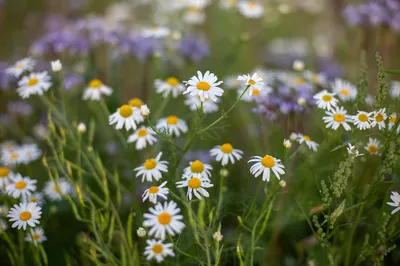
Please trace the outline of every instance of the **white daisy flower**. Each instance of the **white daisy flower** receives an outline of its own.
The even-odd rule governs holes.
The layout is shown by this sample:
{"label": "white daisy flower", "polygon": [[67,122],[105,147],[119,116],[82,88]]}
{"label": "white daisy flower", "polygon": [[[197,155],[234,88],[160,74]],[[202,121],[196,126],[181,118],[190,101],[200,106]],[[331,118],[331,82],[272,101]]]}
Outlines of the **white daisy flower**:
{"label": "white daisy flower", "polygon": [[162,118],[157,122],[156,127],[159,130],[166,130],[169,134],[173,134],[177,137],[179,137],[183,132],[183,134],[187,132],[188,131],[188,127],[185,121],[181,119],[180,120],[177,116],[171,115],[166,118]]}
{"label": "white daisy flower", "polygon": [[10,183],[10,178],[13,174],[13,173],[9,168],[5,167],[0,167],[0,191],[3,190],[5,190],[6,186]]}
{"label": "white daisy flower", "polygon": [[333,92],[335,92],[342,101],[354,101],[357,95],[357,90],[356,86],[355,86],[349,82],[338,78],[336,78],[334,82],[331,84]]}
{"label": "white daisy flower", "polygon": [[325,113],[328,115],[323,117],[324,123],[326,123],[326,128],[331,128],[335,130],[336,130],[342,125],[345,130],[348,131],[352,129],[348,123],[349,122],[351,122],[351,118],[348,114],[347,116],[347,111],[342,107],[335,107],[337,108],[332,108],[332,110]]}
{"label": "white daisy flower", "polygon": [[205,98],[203,102],[200,100],[200,96],[195,97],[187,96],[184,102],[190,109],[190,110],[194,111],[198,110],[201,106],[201,103],[203,103],[203,111],[205,113],[210,113],[217,112],[219,109],[218,105],[219,101],[218,98],[215,102]]}
{"label": "white daisy flower", "polygon": [[371,117],[372,113],[370,113],[363,111],[359,111],[358,110],[357,115],[352,116],[353,122],[354,125],[357,126],[358,129],[363,130],[371,128]]}
{"label": "white daisy flower", "polygon": [[166,233],[172,236],[176,234],[180,234],[184,228],[185,224],[181,222],[184,216],[179,215],[180,209],[174,201],[168,201],[170,202],[158,203],[154,208],[150,207],[149,212],[151,213],[145,213],[143,216],[145,220],[142,224],[146,227],[150,227],[151,228],[148,233],[150,237],[151,236],[164,240],[166,237]]}
{"label": "white daisy flower", "polygon": [[42,154],[41,150],[38,148],[37,144],[24,144],[19,148],[18,153],[20,154],[21,158],[21,163],[25,164],[29,164],[29,163],[34,161],[40,158]]}
{"label": "white daisy flower", "polygon": [[252,165],[250,169],[250,173],[256,177],[260,176],[262,173],[262,180],[265,181],[269,182],[271,173],[271,170],[278,179],[279,181],[280,179],[280,175],[281,175],[285,174],[284,167],[285,166],[281,164],[281,160],[280,160],[269,155],[265,155],[264,157],[256,156],[252,156],[248,163],[250,163],[254,162],[255,164]]}
{"label": "white daisy flower", "polygon": [[26,201],[28,196],[29,196],[36,190],[36,186],[37,180],[33,180],[28,177],[22,177],[22,175],[18,173],[11,176],[10,177],[10,182],[7,186],[6,189],[6,193],[14,198],[22,198],[23,201]]}
{"label": "white daisy flower", "polygon": [[169,194],[169,190],[167,187],[163,187],[167,184],[167,181],[164,181],[161,185],[157,186],[151,186],[150,188],[146,189],[142,196],[143,200],[143,202],[149,199],[149,201],[155,204],[157,203],[157,197],[159,196],[166,200],[167,198],[167,194]]}
{"label": "white daisy flower", "polygon": [[264,14],[264,10],[263,6],[259,3],[255,1],[240,1],[238,5],[238,9],[241,14],[248,18],[259,18]]}
{"label": "white daisy flower", "polygon": [[204,75],[198,70],[197,76],[193,76],[190,80],[184,83],[188,86],[186,90],[183,94],[190,93],[190,96],[200,96],[200,100],[203,102],[207,99],[211,98],[215,103],[217,100],[217,96],[222,96],[224,92],[222,88],[217,87],[224,82],[221,81],[217,82],[218,78],[214,74],[207,71]]}
{"label": "white daisy flower", "polygon": [[22,163],[24,158],[22,157],[20,153],[19,154],[20,149],[6,150],[4,149],[2,152],[1,156],[1,160],[4,165],[16,165]]}
{"label": "white daisy flower", "polygon": [[208,178],[211,177],[211,172],[212,168],[211,165],[207,164],[205,164],[199,160],[194,160],[196,161],[190,162],[189,166],[184,169],[184,175],[192,177],[198,177],[198,178],[202,177],[206,179],[210,179]]}
{"label": "white daisy flower", "polygon": [[[258,98],[259,97],[263,97],[267,96],[271,91],[272,93],[272,88],[268,86],[266,86],[261,90],[257,88],[253,87],[252,87],[248,89],[249,93],[248,95],[247,93],[242,96],[241,100],[247,102],[251,102]],[[242,88],[237,91],[237,96],[238,98],[242,95],[246,88]]]}
{"label": "white daisy flower", "polygon": [[35,192],[37,193],[33,193],[33,194],[28,196],[27,199],[28,202],[36,203],[40,206],[42,206],[44,202],[43,194],[39,192]]}
{"label": "white daisy flower", "polygon": [[152,182],[153,178],[157,181],[161,179],[162,177],[162,172],[168,173],[168,162],[166,161],[160,161],[162,155],[162,151],[155,157],[157,158],[152,158],[148,159],[144,162],[142,166],[135,168],[134,171],[137,171],[136,176],[137,177],[142,176],[142,181],[143,183],[145,179],[148,182]]}
{"label": "white daisy flower", "polygon": [[308,135],[298,134],[298,136],[297,140],[299,144],[305,143],[308,147],[310,150],[317,151],[319,144],[311,140],[311,139]]}
{"label": "white daisy flower", "polygon": [[15,77],[18,78],[26,71],[32,71],[35,63],[34,62],[32,59],[33,58],[28,57],[17,61],[14,65],[6,69],[6,73]]}
{"label": "white daisy flower", "polygon": [[210,150],[210,155],[216,157],[216,161],[221,162],[222,166],[228,165],[229,161],[233,164],[237,161],[241,159],[244,152],[238,149],[234,149],[232,145],[229,143],[225,143],[222,145],[216,146]]}
{"label": "white daisy flower", "polygon": [[205,188],[213,187],[213,184],[210,183],[208,178],[200,177],[198,178],[184,175],[181,177],[185,180],[177,182],[176,183],[178,188],[184,187],[188,187],[187,195],[189,200],[192,200],[192,192],[198,199],[202,200],[201,194],[205,197],[209,197],[209,194]]}
{"label": "white daisy flower", "polygon": [[47,181],[44,188],[44,194],[50,199],[54,201],[59,201],[63,199],[62,195],[68,195],[72,193],[73,192],[73,188],[71,183],[64,178],[60,178],[60,179],[54,181],[52,180]]}
{"label": "white daisy flower", "polygon": [[335,95],[335,93],[329,93],[328,91],[324,90],[313,96],[313,97],[316,101],[318,108],[320,108],[328,110],[328,111],[332,108],[337,106],[338,100],[334,97]]}
{"label": "white daisy flower", "polygon": [[110,96],[112,93],[112,89],[108,86],[104,84],[98,79],[94,79],[89,82],[89,83],[83,94],[82,99],[85,100],[100,101],[102,95]]}
{"label": "white daisy flower", "polygon": [[169,36],[170,34],[170,29],[166,27],[162,27],[154,26],[156,27],[147,28],[142,31],[142,36],[146,38],[148,38],[161,39]]}
{"label": "white daisy flower", "polygon": [[44,230],[40,227],[36,227],[38,228],[31,229],[31,230],[28,234],[25,239],[25,241],[29,242],[33,242],[36,247],[38,243],[42,243],[47,240],[47,238],[44,233]]}
{"label": "white daisy flower", "polygon": [[169,77],[164,81],[165,80],[156,79],[154,85],[158,94],[163,94],[161,95],[165,98],[169,96],[171,93],[173,98],[176,98],[185,91],[185,86],[181,83],[180,83],[178,79],[174,77]]}
{"label": "white daisy flower", "polygon": [[396,98],[395,99],[400,97],[400,82],[398,81],[393,81],[391,84],[390,94],[392,98]]}
{"label": "white daisy flower", "polygon": [[250,96],[252,96],[253,92],[252,88],[255,88],[258,93],[261,90],[263,90],[265,85],[261,76],[260,76],[256,73],[254,73],[254,74],[250,76],[250,74],[238,76],[238,81],[242,81],[245,86],[250,86],[249,91],[248,89],[249,95]]}
{"label": "white daisy flower", "polygon": [[51,79],[46,70],[42,72],[36,73],[32,73],[28,76],[24,76],[18,83],[18,86],[17,91],[20,97],[24,99],[29,98],[31,94],[32,95],[43,95],[44,92],[48,91],[48,90],[52,85]]}
{"label": "white daisy flower", "polygon": [[146,240],[147,246],[145,247],[144,256],[145,254],[147,260],[150,261],[154,259],[158,262],[156,263],[161,263],[164,259],[165,257],[170,256],[174,257],[175,255],[174,251],[173,250],[173,245],[172,243],[168,243],[164,244],[162,240],[153,240],[155,239],[149,240],[150,239]]}
{"label": "white daisy flower", "polygon": [[393,207],[395,207],[395,209],[390,213],[393,214],[399,211],[400,209],[400,196],[398,192],[393,191],[390,193],[392,193],[390,197],[393,202],[387,202],[387,204]]}
{"label": "white daisy flower", "polygon": [[[397,118],[397,114],[395,113],[394,113],[390,116],[389,121],[388,127],[390,131],[391,130],[392,130],[396,123]],[[397,133],[399,133],[400,131],[400,127],[397,128]]]}
{"label": "white daisy flower", "polygon": [[0,219],[0,235],[5,231],[8,229],[8,224],[2,219]]}
{"label": "white daisy flower", "polygon": [[189,24],[196,25],[203,24],[206,18],[206,14],[204,11],[204,9],[196,7],[197,6],[193,6],[186,9],[184,14],[183,16],[183,20]]}
{"label": "white daisy flower", "polygon": [[364,148],[368,151],[370,155],[378,155],[380,154],[379,151],[381,147],[380,141],[378,139],[370,138],[367,144]]}
{"label": "white daisy flower", "polygon": [[382,129],[386,127],[385,123],[386,119],[387,119],[386,108],[382,108],[382,109],[373,112],[372,117],[371,127],[375,127],[377,124],[380,131]]}
{"label": "white daisy flower", "polygon": [[18,227],[19,230],[22,227],[25,231],[28,224],[31,228],[37,226],[35,225],[40,223],[39,220],[41,217],[41,207],[36,204],[38,203],[19,203],[14,205],[9,212],[7,216],[8,217],[10,218],[10,222],[15,222],[12,224],[12,228]]}
{"label": "white daisy flower", "polygon": [[120,129],[124,127],[127,131],[131,129],[132,129],[136,130],[137,128],[136,122],[140,121],[139,123],[145,120],[141,114],[140,115],[140,110],[129,105],[122,105],[121,107],[117,109],[117,111],[109,116],[109,124],[111,125],[115,124],[116,129]]}
{"label": "white daisy flower", "polygon": [[321,86],[325,86],[327,84],[327,80],[325,75],[321,73],[315,73],[309,70],[307,70],[304,72],[304,76],[307,80],[308,81],[313,84]]}
{"label": "white daisy flower", "polygon": [[146,148],[147,144],[152,145],[157,142],[157,140],[155,136],[157,134],[149,127],[142,126],[142,127],[137,130],[131,135],[129,136],[127,141],[128,143],[132,143],[136,142],[136,149],[139,150]]}

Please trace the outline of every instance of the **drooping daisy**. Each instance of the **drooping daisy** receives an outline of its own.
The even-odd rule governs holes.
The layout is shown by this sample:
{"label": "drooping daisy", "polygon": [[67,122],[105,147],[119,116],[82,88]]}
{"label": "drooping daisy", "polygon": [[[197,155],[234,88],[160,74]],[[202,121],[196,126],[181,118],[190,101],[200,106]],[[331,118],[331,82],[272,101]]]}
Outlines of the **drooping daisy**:
{"label": "drooping daisy", "polygon": [[311,139],[308,135],[298,134],[297,142],[301,144],[304,143],[308,146],[308,148],[314,151],[317,151],[319,144],[311,140]]}
{"label": "drooping daisy", "polygon": [[150,207],[149,212],[151,213],[145,213],[143,216],[145,220],[143,223],[143,226],[152,228],[148,231],[149,236],[153,236],[162,240],[166,238],[167,233],[172,236],[181,233],[186,224],[181,222],[184,216],[179,215],[180,209],[174,201],[168,201],[170,202],[158,203],[154,208]]}
{"label": "drooping daisy", "polygon": [[100,101],[102,95],[110,96],[112,93],[112,89],[108,86],[104,84],[98,79],[94,79],[89,82],[89,83],[83,94],[82,99],[85,100]]}
{"label": "drooping daisy", "polygon": [[347,131],[351,130],[351,126],[347,123],[351,121],[351,116],[347,115],[347,111],[342,107],[336,107],[331,110],[326,112],[327,116],[324,116],[323,119],[326,124],[326,128],[331,128],[335,130],[336,130],[342,125],[345,130]]}
{"label": "drooping daisy", "polygon": [[185,180],[177,182],[176,183],[178,188],[184,187],[188,187],[187,195],[189,200],[192,200],[192,192],[198,199],[202,200],[201,194],[205,197],[209,197],[209,194],[205,188],[213,187],[213,184],[210,183],[208,178],[200,177],[193,177],[185,175],[181,177]]}
{"label": "drooping daisy", "polygon": [[370,138],[367,144],[364,148],[368,151],[370,155],[379,155],[379,151],[381,147],[380,141],[378,139]]}
{"label": "drooping daisy", "polygon": [[154,26],[154,27],[147,28],[142,31],[142,36],[146,38],[148,38],[161,39],[166,37],[169,36],[170,32],[170,29],[163,27]]}
{"label": "drooping daisy", "polygon": [[371,127],[375,127],[377,124],[380,131],[382,129],[386,127],[385,123],[386,119],[387,119],[386,108],[384,108],[373,112],[372,117]]}
{"label": "drooping daisy", "polygon": [[9,168],[5,167],[0,167],[0,191],[5,189],[6,187],[10,182],[10,178],[13,174],[11,170]]}
{"label": "drooping daisy", "polygon": [[73,188],[70,182],[65,179],[65,178],[61,178],[57,180],[50,180],[46,182],[44,189],[44,194],[50,199],[54,201],[59,201],[63,199],[62,195],[68,195],[72,193],[73,192]]}
{"label": "drooping daisy", "polygon": [[[388,127],[390,131],[391,130],[392,130],[396,123],[397,118],[397,114],[395,113],[394,113],[390,116],[389,121]],[[397,133],[399,133],[400,131],[400,127],[397,128]]]}
{"label": "drooping daisy", "polygon": [[28,202],[36,203],[40,206],[42,206],[44,201],[43,196],[43,194],[39,192],[35,192],[37,193],[33,193],[33,194],[28,196],[27,199]]}
{"label": "drooping daisy", "polygon": [[370,113],[363,111],[359,111],[358,110],[357,115],[352,116],[353,122],[354,125],[357,126],[358,129],[363,130],[371,128],[371,117],[372,113]]}
{"label": "drooping daisy", "polygon": [[242,157],[243,151],[242,151],[238,149],[234,149],[232,145],[229,143],[224,143],[224,144],[217,146],[216,146],[210,150],[210,155],[216,157],[216,161],[221,162],[222,166],[228,165],[229,161],[234,165],[235,161],[240,160]]}
{"label": "drooping daisy", "polygon": [[137,130],[131,135],[128,138],[127,142],[130,143],[136,142],[136,149],[139,150],[143,149],[148,145],[146,144],[152,145],[157,142],[157,140],[155,136],[157,134],[149,127],[145,127],[143,126]]}
{"label": "drooping daisy", "polygon": [[162,240],[153,240],[155,239],[149,240],[150,239],[146,240],[147,245],[145,249],[144,254],[145,255],[147,260],[150,261],[154,259],[158,262],[156,263],[161,263],[164,259],[165,257],[170,256],[174,257],[175,255],[173,249],[173,245],[172,243],[168,243],[164,244]]}
{"label": "drooping daisy", "polygon": [[11,150],[3,150],[1,154],[1,160],[4,165],[15,165],[19,164],[23,162],[23,159],[20,153],[19,154],[20,149],[15,149]]}
{"label": "drooping daisy", "polygon": [[44,230],[40,227],[36,227],[38,228],[31,229],[31,230],[28,234],[25,239],[25,241],[29,242],[33,242],[36,247],[38,243],[41,243],[47,240],[47,238],[44,233]]}
{"label": "drooping daisy", "polygon": [[398,81],[393,81],[391,85],[391,87],[390,94],[392,98],[396,98],[395,99],[400,97],[400,82]]}
{"label": "drooping daisy", "polygon": [[203,102],[207,99],[211,98],[215,103],[217,100],[217,96],[222,96],[224,92],[222,88],[217,87],[224,82],[220,81],[217,82],[218,78],[214,74],[207,71],[204,75],[198,70],[197,76],[193,76],[190,80],[184,83],[188,86],[186,90],[183,94],[190,93],[190,96],[200,96],[200,100]]}
{"label": "drooping daisy", "polygon": [[355,86],[349,82],[338,78],[336,78],[334,82],[331,84],[333,92],[335,92],[342,101],[352,101],[356,98],[357,94],[357,90],[356,86]]}
{"label": "drooping daisy", "polygon": [[10,218],[10,222],[15,222],[12,224],[12,228],[18,227],[19,230],[22,227],[25,231],[28,224],[31,228],[37,226],[35,225],[40,223],[39,220],[41,217],[41,207],[36,204],[38,203],[19,203],[14,205],[9,212],[7,216],[8,217]]}
{"label": "drooping daisy", "polygon": [[8,224],[2,219],[0,219],[0,235],[5,231],[8,229]]}
{"label": "drooping daisy", "polygon": [[157,203],[157,197],[159,196],[163,198],[163,199],[167,199],[167,194],[169,193],[169,189],[163,186],[165,186],[167,182],[168,181],[164,181],[161,185],[157,186],[151,186],[150,188],[146,189],[142,196],[143,200],[143,202],[147,200],[148,197],[149,201],[155,204]]}
{"label": "drooping daisy", "polygon": [[250,76],[250,74],[238,76],[238,80],[243,82],[243,83],[246,87],[249,86],[250,86],[249,90],[248,88],[249,96],[252,96],[253,92],[253,88],[256,89],[256,92],[260,93],[260,90],[263,90],[265,85],[261,76],[260,76],[256,73],[254,73],[254,74]]}
{"label": "drooping daisy", "polygon": [[199,160],[194,160],[196,161],[190,162],[190,165],[184,169],[184,175],[192,177],[198,177],[198,178],[202,177],[206,179],[210,179],[208,178],[211,177],[211,172],[212,168],[211,165],[203,163],[203,162]]}
{"label": "drooping daisy", "polygon": [[309,70],[306,70],[304,73],[304,77],[310,82],[313,84],[321,86],[325,86],[327,82],[326,77],[324,74],[320,73],[315,73]]}
{"label": "drooping daisy", "polygon": [[152,158],[148,159],[144,162],[142,166],[135,168],[134,171],[137,171],[136,176],[137,177],[142,176],[142,181],[143,183],[145,179],[148,182],[152,182],[153,178],[157,181],[161,179],[162,177],[162,172],[168,172],[168,162],[166,161],[160,161],[162,155],[161,151],[156,157],[157,158]]}
{"label": "drooping daisy", "polygon": [[313,96],[313,97],[316,101],[318,108],[326,109],[326,110],[330,111],[330,109],[337,106],[338,101],[334,96],[336,95],[333,93],[329,93],[328,91],[324,90]]}
{"label": "drooping daisy", "polygon": [[19,153],[21,157],[21,163],[25,164],[29,164],[29,163],[34,161],[40,158],[42,154],[41,150],[38,148],[37,144],[31,143],[33,144],[26,144],[22,145],[19,149]]}
{"label": "drooping daisy", "polygon": [[271,170],[278,179],[279,181],[280,179],[280,175],[281,175],[285,174],[284,167],[281,163],[281,160],[280,160],[269,155],[265,155],[264,157],[256,156],[252,156],[248,163],[250,163],[254,162],[255,164],[252,165],[250,169],[250,173],[256,177],[260,176],[262,173],[262,180],[265,181],[269,182],[271,173]]}
{"label": "drooping daisy", "polygon": [[111,125],[115,124],[116,129],[120,129],[124,127],[127,131],[131,129],[132,129],[136,130],[137,128],[136,122],[138,121],[142,122],[144,119],[142,115],[140,114],[140,110],[129,105],[122,105],[121,107],[117,109],[117,111],[109,116],[109,124]]}
{"label": "drooping daisy", "polygon": [[390,197],[393,202],[387,202],[387,204],[393,207],[395,207],[395,209],[390,213],[393,214],[399,211],[400,209],[400,196],[398,192],[393,191],[390,193],[392,193]]}
{"label": "drooping daisy", "polygon": [[33,59],[29,57],[17,61],[14,65],[6,69],[6,73],[15,77],[18,78],[26,71],[32,71],[34,66],[34,61],[32,60]]}
{"label": "drooping daisy", "polygon": [[220,109],[219,108],[217,103],[219,102],[218,98],[216,102],[215,102],[208,99],[205,99],[204,102],[201,101],[199,96],[195,97],[187,96],[184,102],[190,109],[190,110],[194,111],[198,110],[201,106],[201,103],[203,103],[203,112],[206,113],[211,113],[216,112]]}
{"label": "drooping daisy", "polygon": [[36,186],[37,180],[33,180],[28,177],[22,177],[22,175],[18,173],[13,175],[10,178],[10,182],[7,186],[6,189],[6,193],[14,198],[19,198],[21,197],[23,201],[26,201],[27,197],[31,195],[36,189]]}
{"label": "drooping daisy", "polygon": [[240,1],[238,5],[238,9],[241,14],[248,18],[259,18],[263,15],[264,11],[264,10],[263,6],[259,3],[255,1]]}
{"label": "drooping daisy", "polygon": [[43,95],[44,92],[48,91],[48,90],[52,85],[51,79],[46,70],[42,72],[36,73],[32,73],[28,76],[24,76],[18,83],[18,87],[17,91],[20,97],[24,98],[22,99],[29,98],[31,94],[32,95]]}
{"label": "drooping daisy", "polygon": [[182,134],[180,133],[185,133],[188,131],[188,127],[185,121],[181,119],[180,119],[176,116],[172,115],[165,118],[161,118],[157,123],[156,128],[159,130],[166,130],[169,134],[173,134],[177,137],[178,137]]}
{"label": "drooping daisy", "polygon": [[175,98],[177,97],[185,91],[185,87],[177,78],[173,77],[169,77],[164,81],[165,80],[156,79],[154,84],[156,89],[157,94],[163,94],[161,95],[165,98],[169,96],[169,94],[172,94],[172,97]]}

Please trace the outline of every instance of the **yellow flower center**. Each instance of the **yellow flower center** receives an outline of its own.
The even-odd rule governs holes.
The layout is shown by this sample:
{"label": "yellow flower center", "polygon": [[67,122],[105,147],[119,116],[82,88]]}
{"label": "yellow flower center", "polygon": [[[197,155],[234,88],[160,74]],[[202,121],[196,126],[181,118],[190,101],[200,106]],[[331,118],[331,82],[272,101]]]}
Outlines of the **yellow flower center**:
{"label": "yellow flower center", "polygon": [[376,122],[382,122],[384,119],[383,115],[380,113],[378,113],[375,118]]}
{"label": "yellow flower center", "polygon": [[303,139],[307,141],[311,141],[311,138],[309,136],[305,135],[303,135]]}
{"label": "yellow flower center", "polygon": [[198,178],[194,177],[190,179],[188,183],[188,186],[193,189],[197,189],[200,188],[201,184],[201,180]]}
{"label": "yellow flower center", "polygon": [[330,102],[332,100],[332,96],[328,95],[324,95],[322,98],[322,100],[326,102]]}
{"label": "yellow flower center", "polygon": [[204,170],[204,165],[201,161],[197,160],[193,162],[192,162],[190,166],[190,169],[192,173],[202,173]]}
{"label": "yellow flower center", "polygon": [[102,85],[103,83],[98,79],[94,79],[90,81],[89,86],[91,88],[99,89]]}
{"label": "yellow flower center", "polygon": [[178,123],[178,117],[174,116],[168,116],[167,120],[167,124],[170,125],[177,125]]}
{"label": "yellow flower center", "polygon": [[37,78],[32,78],[28,81],[27,85],[29,86],[33,86],[37,84],[39,82]]}
{"label": "yellow flower center", "polygon": [[119,112],[122,117],[126,118],[130,117],[133,113],[132,107],[128,105],[123,105],[122,107],[121,105]]}
{"label": "yellow flower center", "polygon": [[8,176],[10,172],[10,170],[8,168],[2,167],[0,169],[0,178],[3,178]]}
{"label": "yellow flower center", "polygon": [[207,91],[209,90],[211,86],[210,85],[208,82],[201,81],[197,83],[197,88],[198,90]]}
{"label": "yellow flower center", "polygon": [[271,168],[275,165],[275,161],[273,157],[268,155],[266,156],[264,156],[261,160],[261,162],[264,167]]}
{"label": "yellow flower center", "polygon": [[156,186],[151,186],[153,187],[150,187],[148,191],[149,193],[154,194],[158,192],[159,190],[160,189]]}
{"label": "yellow flower center", "polygon": [[297,85],[301,85],[305,83],[305,79],[301,77],[297,77],[295,80],[295,82]]}
{"label": "yellow flower center", "polygon": [[143,104],[142,100],[138,98],[134,98],[130,100],[129,101],[129,105],[133,107],[140,108]]}
{"label": "yellow flower center", "polygon": [[24,189],[26,186],[27,185],[26,182],[22,181],[18,181],[15,185],[15,188],[18,189]]}
{"label": "yellow flower center", "polygon": [[167,77],[166,83],[170,85],[171,86],[175,87],[179,85],[179,80],[177,78],[173,77],[169,77],[168,79]]}
{"label": "yellow flower center", "polygon": [[148,131],[147,130],[142,128],[143,129],[139,129],[138,134],[139,137],[145,137],[148,133]]}
{"label": "yellow flower center", "polygon": [[397,117],[396,115],[392,115],[390,118],[390,122],[393,123],[397,122],[396,121]]}
{"label": "yellow flower center", "polygon": [[40,239],[40,235],[36,233],[35,232],[32,236],[32,238],[33,240],[38,241]]}
{"label": "yellow flower center", "polygon": [[221,151],[225,153],[232,153],[233,149],[232,145],[230,143],[226,143],[221,146]]}
{"label": "yellow flower center", "polygon": [[157,166],[157,162],[153,159],[147,159],[144,164],[144,168],[147,170],[151,170],[155,168]]}
{"label": "yellow flower center", "polygon": [[368,148],[368,152],[372,154],[372,153],[376,153],[377,151],[377,147],[374,145],[370,145]]}
{"label": "yellow flower center", "polygon": [[163,225],[167,225],[171,222],[172,218],[170,214],[166,212],[161,213],[158,217],[158,222]]}
{"label": "yellow flower center", "polygon": [[335,121],[340,123],[345,121],[345,116],[342,114],[335,114],[333,118],[334,120]]}
{"label": "yellow flower center", "polygon": [[349,96],[350,93],[348,92],[350,91],[345,88],[342,88],[340,91],[341,94],[345,96]]}
{"label": "yellow flower center", "polygon": [[256,83],[253,79],[249,79],[248,82],[248,84],[253,85],[257,84]]}
{"label": "yellow flower center", "polygon": [[21,212],[19,216],[20,220],[25,221],[27,221],[31,219],[32,215],[29,211],[24,211],[22,212]]}
{"label": "yellow flower center", "polygon": [[365,114],[362,114],[358,115],[358,120],[362,122],[366,122],[368,120],[368,116]]}
{"label": "yellow flower center", "polygon": [[152,251],[156,254],[161,254],[163,250],[163,246],[160,244],[154,244],[152,248]]}
{"label": "yellow flower center", "polygon": [[259,96],[260,94],[260,90],[256,89],[253,89],[252,91],[252,95],[255,96]]}

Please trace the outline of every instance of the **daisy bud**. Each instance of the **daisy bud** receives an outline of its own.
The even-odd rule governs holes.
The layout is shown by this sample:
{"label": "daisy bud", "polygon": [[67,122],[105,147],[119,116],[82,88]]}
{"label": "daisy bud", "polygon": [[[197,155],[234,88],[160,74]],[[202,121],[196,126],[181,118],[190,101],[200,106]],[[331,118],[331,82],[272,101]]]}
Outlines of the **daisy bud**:
{"label": "daisy bud", "polygon": [[297,138],[298,137],[296,133],[291,133],[290,137],[288,138],[292,141],[295,141]]}
{"label": "daisy bud", "polygon": [[53,72],[58,72],[62,70],[62,62],[61,64],[60,60],[55,60],[57,61],[52,61],[51,63],[51,67]]}
{"label": "daisy bud", "polygon": [[86,132],[86,125],[83,123],[79,123],[77,127],[78,132],[82,134]]}
{"label": "daisy bud", "polygon": [[218,241],[219,243],[223,238],[223,236],[220,231],[218,231],[214,233],[213,236],[214,240]]}
{"label": "daisy bud", "polygon": [[305,98],[301,97],[297,99],[297,104],[301,106],[305,106],[307,102]]}
{"label": "daisy bud", "polygon": [[148,116],[150,114],[150,110],[146,104],[144,105],[142,105],[140,109],[140,112],[142,116]]}
{"label": "daisy bud", "polygon": [[288,149],[290,149],[292,145],[291,141],[287,139],[285,139],[283,143],[284,147]]}
{"label": "daisy bud", "polygon": [[146,234],[147,233],[145,229],[143,227],[139,227],[137,230],[137,235],[141,238],[143,238]]}
{"label": "daisy bud", "polygon": [[225,168],[222,168],[220,171],[220,175],[223,177],[227,177],[229,175],[229,171]]}
{"label": "daisy bud", "polygon": [[279,184],[283,189],[286,185],[286,182],[283,180],[282,179],[279,183]]}
{"label": "daisy bud", "polygon": [[295,60],[293,63],[293,69],[296,71],[303,71],[305,67],[305,65],[303,61],[299,60]]}

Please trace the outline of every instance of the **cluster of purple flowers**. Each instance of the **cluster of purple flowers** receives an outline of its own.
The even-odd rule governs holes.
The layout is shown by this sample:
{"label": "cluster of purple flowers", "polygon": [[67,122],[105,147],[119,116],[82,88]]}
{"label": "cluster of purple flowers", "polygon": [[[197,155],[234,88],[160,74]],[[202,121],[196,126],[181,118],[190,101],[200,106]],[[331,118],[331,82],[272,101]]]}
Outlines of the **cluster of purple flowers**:
{"label": "cluster of purple flowers", "polygon": [[362,26],[367,26],[386,25],[396,32],[400,32],[400,1],[396,0],[369,0],[368,2],[355,5],[349,5],[344,9],[343,13],[349,25],[354,27],[364,25]]}

